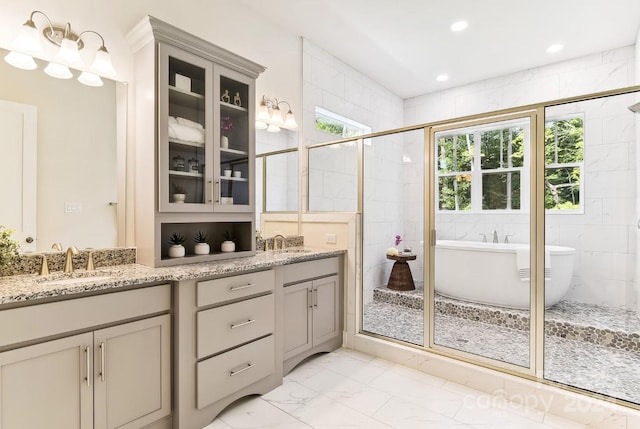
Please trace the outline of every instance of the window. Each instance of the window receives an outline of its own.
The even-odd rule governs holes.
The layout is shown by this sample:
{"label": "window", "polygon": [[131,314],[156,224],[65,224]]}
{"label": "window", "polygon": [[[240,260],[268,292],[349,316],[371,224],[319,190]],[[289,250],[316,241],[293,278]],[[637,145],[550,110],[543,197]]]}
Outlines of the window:
{"label": "window", "polygon": [[367,126],[335,113],[316,106],[315,113],[315,129],[340,137],[354,137],[371,133],[371,128]]}
{"label": "window", "polygon": [[451,210],[473,212],[493,210],[520,210],[524,199],[520,191],[525,188],[521,172],[525,165],[525,141],[528,136],[522,121],[509,121],[497,124],[460,130],[446,134],[436,133],[438,196],[438,208],[442,211]]}
{"label": "window", "polygon": [[581,201],[581,177],[583,169],[584,134],[584,123],[583,116],[549,120],[545,125],[545,206],[547,210],[559,211],[563,210],[574,212],[582,210]]}

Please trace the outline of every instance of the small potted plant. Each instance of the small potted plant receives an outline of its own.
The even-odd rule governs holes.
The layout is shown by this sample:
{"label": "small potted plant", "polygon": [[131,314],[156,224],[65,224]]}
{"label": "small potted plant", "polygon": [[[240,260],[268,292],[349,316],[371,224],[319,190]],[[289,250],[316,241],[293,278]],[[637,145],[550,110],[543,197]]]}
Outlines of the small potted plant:
{"label": "small potted plant", "polygon": [[2,225],[0,225],[0,267],[7,265],[10,265],[13,259],[18,256],[19,248],[20,248],[19,243],[15,240],[10,237],[14,231],[13,229],[6,228]]}
{"label": "small potted plant", "polygon": [[174,258],[179,257],[185,257],[185,249],[183,245],[185,239],[183,235],[178,233],[172,233],[169,237],[169,242],[170,246],[168,252],[170,257]]}
{"label": "small potted plant", "polygon": [[201,231],[197,231],[199,232],[193,237],[193,241],[196,243],[194,247],[194,253],[197,255],[208,255],[210,252],[210,246],[207,242],[207,234]]}
{"label": "small potted plant", "polygon": [[221,251],[224,252],[234,252],[235,250],[235,239],[231,231],[226,231],[223,235],[223,236],[225,240],[221,244]]}
{"label": "small potted plant", "polygon": [[230,116],[225,116],[221,118],[221,140],[220,144],[221,148],[227,149],[229,146],[228,134],[234,129],[234,125]]}
{"label": "small potted plant", "polygon": [[173,203],[184,203],[186,198],[186,193],[185,189],[181,186],[174,183],[172,186],[173,186],[172,200]]}

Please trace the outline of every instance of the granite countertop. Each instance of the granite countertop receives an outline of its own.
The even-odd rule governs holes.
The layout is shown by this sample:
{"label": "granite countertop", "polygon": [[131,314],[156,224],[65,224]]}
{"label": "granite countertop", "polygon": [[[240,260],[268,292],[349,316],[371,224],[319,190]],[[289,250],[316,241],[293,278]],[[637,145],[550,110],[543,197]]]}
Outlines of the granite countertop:
{"label": "granite countertop", "polygon": [[151,283],[187,280],[239,273],[246,271],[272,267],[344,254],[345,250],[330,250],[305,247],[271,251],[259,251],[253,256],[234,259],[156,268],[135,264],[123,265],[99,268],[94,271],[77,270],[72,273],[55,272],[45,276],[31,275],[23,275],[0,277],[0,309],[4,305],[49,298]]}

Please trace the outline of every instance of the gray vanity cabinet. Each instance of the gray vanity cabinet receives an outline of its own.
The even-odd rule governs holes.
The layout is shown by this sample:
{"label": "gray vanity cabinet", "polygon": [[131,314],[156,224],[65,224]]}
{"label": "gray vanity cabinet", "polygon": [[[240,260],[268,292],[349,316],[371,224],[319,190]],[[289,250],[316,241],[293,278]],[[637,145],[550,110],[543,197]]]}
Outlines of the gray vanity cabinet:
{"label": "gray vanity cabinet", "polygon": [[284,373],[288,372],[298,363],[312,354],[324,351],[330,351],[340,347],[342,340],[342,288],[339,275],[339,257],[331,258],[288,265],[282,268],[283,283],[284,287],[283,302],[284,326],[283,330],[284,356]]}
{"label": "gray vanity cabinet", "polygon": [[[0,361],[0,429],[80,429],[143,428],[159,422],[171,414],[171,316],[167,314],[144,318],[145,316],[168,312],[170,307],[170,285],[154,287],[5,310],[0,311],[0,327],[12,326],[16,329],[2,329],[0,333]],[[64,335],[79,331],[86,331],[76,335]],[[118,321],[131,319],[135,321],[124,323]],[[63,337],[58,339],[47,340],[51,337]]]}

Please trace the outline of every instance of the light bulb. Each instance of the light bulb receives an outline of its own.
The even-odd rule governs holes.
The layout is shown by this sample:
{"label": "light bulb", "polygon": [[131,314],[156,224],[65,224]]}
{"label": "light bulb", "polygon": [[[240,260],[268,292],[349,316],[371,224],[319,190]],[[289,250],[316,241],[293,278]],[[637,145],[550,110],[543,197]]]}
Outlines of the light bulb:
{"label": "light bulb", "polygon": [[259,130],[266,129],[268,128],[268,124],[266,122],[260,121],[257,120],[255,123],[255,128]]}
{"label": "light bulb", "polygon": [[90,72],[84,71],[83,71],[77,80],[81,83],[88,86],[94,87],[98,87],[103,86],[103,82],[100,77],[96,74]]}
{"label": "light bulb", "polygon": [[74,41],[67,37],[66,37],[61,41],[61,46],[54,60],[59,63],[76,68],[83,68],[85,65],[80,56],[78,50],[78,45],[77,41]]}
{"label": "light bulb", "polygon": [[106,77],[113,77],[117,74],[112,64],[109,52],[107,51],[106,47],[102,46],[98,49],[90,69],[94,73]]}
{"label": "light bulb", "polygon": [[20,29],[17,38],[11,43],[12,50],[21,52],[33,56],[41,57],[44,55],[41,43],[40,42],[40,36],[36,27],[33,21],[29,19],[23,25]]}
{"label": "light bulb", "polygon": [[32,70],[37,68],[37,64],[31,56],[20,52],[14,51],[10,51],[4,58],[7,63],[15,67],[25,70]]}
{"label": "light bulb", "polygon": [[291,110],[290,109],[286,115],[285,120],[283,127],[291,129],[295,129],[297,128],[297,124],[295,120],[294,116]]}
{"label": "light bulb", "polygon": [[272,111],[271,118],[271,122],[278,127],[283,124],[284,120],[283,122],[282,114],[278,106],[275,106]]}
{"label": "light bulb", "polygon": [[52,62],[50,62],[44,70],[49,76],[54,77],[60,79],[69,79],[73,77],[72,73],[67,66]]}
{"label": "light bulb", "polygon": [[257,120],[260,121],[265,122],[269,120],[270,119],[267,106],[262,101],[257,112]]}
{"label": "light bulb", "polygon": [[269,124],[267,128],[267,132],[271,132],[273,133],[281,131],[279,130],[281,129],[277,126],[272,124]]}

